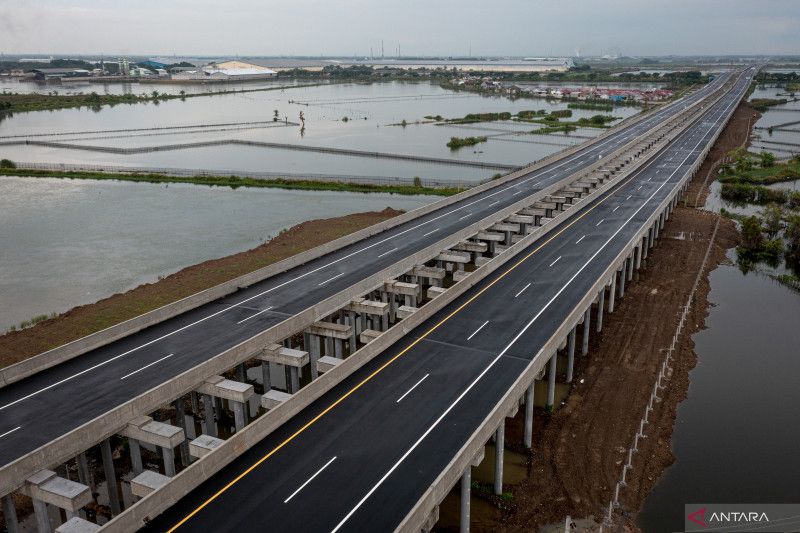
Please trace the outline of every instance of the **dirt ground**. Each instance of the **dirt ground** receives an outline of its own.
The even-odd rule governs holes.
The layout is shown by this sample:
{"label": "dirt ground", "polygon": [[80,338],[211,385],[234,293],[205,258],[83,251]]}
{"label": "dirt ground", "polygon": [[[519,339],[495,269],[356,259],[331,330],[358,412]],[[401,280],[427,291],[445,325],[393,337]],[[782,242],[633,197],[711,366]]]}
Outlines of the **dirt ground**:
{"label": "dirt ground", "polygon": [[[718,216],[691,208],[699,192],[703,204],[717,161],[731,150],[747,142],[748,122],[754,120],[752,108],[743,103],[737,110],[693,182],[687,195],[689,207],[678,207],[670,218],[661,237],[612,314],[605,313],[603,333],[591,336],[589,356],[576,361],[576,378],[565,404],[549,416],[538,410],[534,428],[534,445],[529,462],[529,475],[525,481],[505,489],[513,493],[511,501],[497,502],[499,508],[474,514],[473,529],[477,531],[536,531],[549,524],[563,524],[566,516],[602,520],[654,384],[658,369],[676,328],[681,308],[685,304],[709,243]],[[644,500],[663,472],[674,460],[671,448],[671,436],[678,405],[687,396],[689,372],[697,362],[691,335],[703,328],[708,306],[708,273],[725,260],[726,250],[738,243],[738,232],[731,221],[722,218],[710,256],[674,359],[672,376],[646,427],[647,439],[642,440],[627,477],[628,485],[621,492],[621,513],[626,519],[625,530],[636,530],[635,517]],[[521,452],[522,414],[508,423],[506,441]]]}
{"label": "dirt ground", "polygon": [[250,250],[222,258],[208,261],[185,268],[156,282],[139,286],[125,293],[117,294],[94,303],[76,307],[54,318],[39,323],[32,327],[0,336],[0,367],[4,367],[42,352],[152,310],[223,282],[374,224],[398,215],[403,212],[386,207],[384,211],[359,213],[341,217],[308,221],[297,225],[283,232],[268,242]]}

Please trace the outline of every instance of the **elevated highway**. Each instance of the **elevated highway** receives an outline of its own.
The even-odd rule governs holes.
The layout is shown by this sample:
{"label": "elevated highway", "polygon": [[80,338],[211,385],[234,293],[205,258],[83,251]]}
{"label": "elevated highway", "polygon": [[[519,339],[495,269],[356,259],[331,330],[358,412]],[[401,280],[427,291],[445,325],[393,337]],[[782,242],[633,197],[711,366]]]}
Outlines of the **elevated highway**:
{"label": "elevated highway", "polygon": [[151,530],[228,531],[266,527],[274,531],[417,531],[430,525],[429,514],[465,472],[493,433],[501,443],[503,418],[516,409],[547,365],[549,389],[555,380],[559,346],[567,345],[574,355],[576,323],[583,322],[587,342],[594,301],[600,321],[603,309],[613,310],[613,299],[653,242],[677,198],[750,84],[743,74],[732,89],[653,159],[607,193],[582,206],[579,214],[555,229],[547,239],[521,251],[508,267],[498,270],[408,334],[405,340],[389,348],[151,522]]}

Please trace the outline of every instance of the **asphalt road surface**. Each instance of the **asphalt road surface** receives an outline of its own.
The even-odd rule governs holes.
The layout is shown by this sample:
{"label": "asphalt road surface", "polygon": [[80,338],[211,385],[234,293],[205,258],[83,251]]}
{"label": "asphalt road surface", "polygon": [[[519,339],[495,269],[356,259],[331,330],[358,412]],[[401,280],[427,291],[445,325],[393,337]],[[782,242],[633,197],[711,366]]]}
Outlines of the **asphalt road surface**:
{"label": "asphalt road surface", "polygon": [[579,216],[563,223],[545,243],[537,243],[423,324],[211,478],[150,524],[150,530],[166,530],[179,525],[181,530],[192,531],[391,531],[397,526],[536,355],[546,357],[541,348],[662,201],[671,194],[747,89],[750,80],[743,77],[732,91],[642,169],[602,197],[582,207]]}

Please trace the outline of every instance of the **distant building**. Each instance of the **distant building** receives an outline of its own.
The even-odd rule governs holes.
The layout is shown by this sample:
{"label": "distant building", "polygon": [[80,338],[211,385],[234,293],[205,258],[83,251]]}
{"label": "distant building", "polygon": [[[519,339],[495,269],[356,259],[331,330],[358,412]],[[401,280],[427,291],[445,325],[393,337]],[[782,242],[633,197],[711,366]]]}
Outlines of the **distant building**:
{"label": "distant building", "polygon": [[158,71],[160,69],[165,70],[168,65],[167,64],[152,60],[142,61],[137,63],[138,66],[154,71]]}
{"label": "distant building", "polygon": [[64,78],[87,77],[90,73],[86,69],[66,68],[38,68],[36,69],[31,69],[34,75],[34,79],[40,81],[58,80]]}
{"label": "distant building", "polygon": [[205,66],[200,69],[190,70],[173,74],[172,79],[176,80],[217,81],[244,81],[268,79],[276,76],[278,74],[273,70],[259,65],[238,61],[228,61],[217,63],[211,63]]}

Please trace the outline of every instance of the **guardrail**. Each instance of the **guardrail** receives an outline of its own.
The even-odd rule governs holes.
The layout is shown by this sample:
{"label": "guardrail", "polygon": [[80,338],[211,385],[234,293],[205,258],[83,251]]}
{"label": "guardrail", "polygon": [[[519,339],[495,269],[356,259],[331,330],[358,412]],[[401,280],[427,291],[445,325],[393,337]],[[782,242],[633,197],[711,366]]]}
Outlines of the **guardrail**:
{"label": "guardrail", "polygon": [[[138,528],[176,502],[190,490],[224,467],[336,385],[447,305],[515,257],[523,250],[552,231],[582,210],[571,209],[558,214],[543,230],[527,236],[494,259],[478,269],[410,316],[349,357],[340,365],[307,386],[278,407],[259,418],[226,441],[216,449],[191,465],[170,480],[165,486],[142,499],[106,525],[109,529],[130,530]],[[625,173],[603,185],[581,202],[580,206],[591,203],[619,184],[624,179],[647,163],[650,158],[640,160]],[[672,141],[677,132],[661,143],[655,154]],[[526,198],[517,204],[526,205],[532,200]]]}
{"label": "guardrail", "polygon": [[696,173],[711,147],[718,137],[724,125],[730,118],[730,112],[727,117],[696,161],[642,225],[641,229],[630,239],[586,293],[554,333],[536,354],[526,368],[467,441],[406,516],[396,530],[400,532],[418,532],[432,508],[439,504],[454,486],[499,425],[512,410],[518,406],[519,399],[523,396],[529,385],[546,365],[550,357],[583,316],[585,309],[590,306],[598,293],[627,257],[635,244],[640,243],[649,229],[686,186],[688,182]]}

